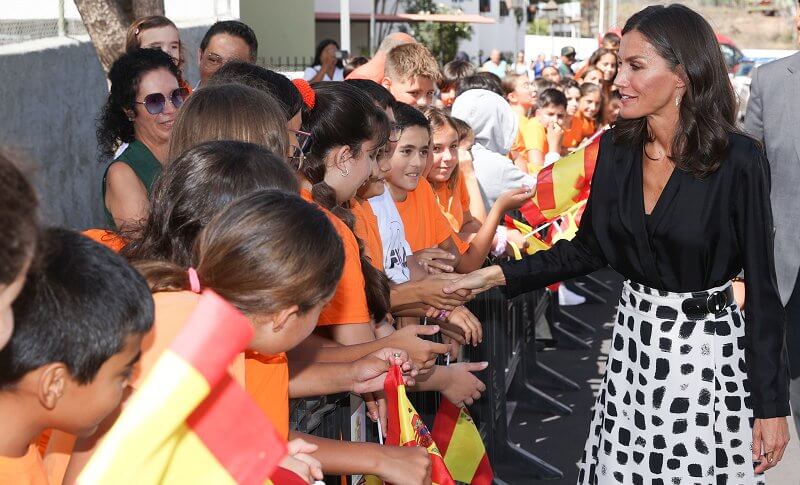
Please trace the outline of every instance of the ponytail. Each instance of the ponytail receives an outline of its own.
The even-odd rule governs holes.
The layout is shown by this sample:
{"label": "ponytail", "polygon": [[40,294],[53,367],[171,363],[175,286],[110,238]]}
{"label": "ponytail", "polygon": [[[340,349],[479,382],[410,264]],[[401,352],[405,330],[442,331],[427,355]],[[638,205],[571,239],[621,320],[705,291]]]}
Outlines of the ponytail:
{"label": "ponytail", "polygon": [[[345,83],[317,83],[306,91],[301,82],[300,89],[306,103],[303,113],[303,128],[312,135],[312,144],[304,162],[297,170],[312,186],[311,192],[313,201],[334,214],[345,223],[354,235],[355,219],[349,209],[338,205],[334,189],[324,181],[326,171],[325,156],[335,146],[348,146],[355,155],[360,154],[364,141],[383,135],[388,142],[389,126],[385,113],[375,106],[366,94],[354,87]],[[388,277],[373,266],[365,254],[363,241],[356,236],[362,271],[365,281],[365,293],[370,313],[375,322],[383,320],[390,309]]]}

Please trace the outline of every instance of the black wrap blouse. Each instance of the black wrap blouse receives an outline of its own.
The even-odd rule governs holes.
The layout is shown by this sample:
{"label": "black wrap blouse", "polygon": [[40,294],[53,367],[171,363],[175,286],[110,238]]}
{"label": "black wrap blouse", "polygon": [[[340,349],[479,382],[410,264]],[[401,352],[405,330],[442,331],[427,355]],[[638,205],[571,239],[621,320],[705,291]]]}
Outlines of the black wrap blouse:
{"label": "black wrap blouse", "polygon": [[560,241],[551,248],[520,260],[500,264],[506,279],[506,294],[511,296],[594,271],[609,265],[627,279],[653,288],[674,292],[700,291],[724,285],[744,269],[747,290],[745,310],[746,328],[746,357],[755,417],[765,418],[789,415],[787,361],[785,347],[785,317],[774,274],[773,239],[774,231],[769,197],[770,185],[769,165],[759,143],[743,135],[730,134],[728,155],[716,172],[701,180],[682,170],[674,170],[650,216],[645,220],[642,167],[642,148],[614,144],[611,129],[601,139],[591,193],[576,237],[571,241]]}

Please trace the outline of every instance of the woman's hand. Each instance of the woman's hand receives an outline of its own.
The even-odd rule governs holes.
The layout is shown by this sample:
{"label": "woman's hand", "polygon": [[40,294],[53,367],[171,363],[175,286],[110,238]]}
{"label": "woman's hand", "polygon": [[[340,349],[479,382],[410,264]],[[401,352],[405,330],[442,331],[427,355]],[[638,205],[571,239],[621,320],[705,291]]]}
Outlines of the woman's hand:
{"label": "woman's hand", "polygon": [[414,255],[419,264],[423,266],[429,274],[446,273],[450,273],[454,271],[454,267],[452,265],[456,258],[453,254],[440,248],[429,248],[415,252]]}
{"label": "woman's hand", "polygon": [[475,294],[483,292],[497,286],[501,286],[505,284],[505,277],[500,267],[495,265],[480,269],[472,272],[443,289],[444,293],[453,293],[459,290],[470,290]]}
{"label": "woman's hand", "polygon": [[755,469],[756,474],[762,473],[776,465],[783,457],[789,438],[788,422],[786,417],[777,417],[775,418],[761,419],[757,418],[754,420],[753,433],[753,462],[760,462]]}
{"label": "woman's hand", "polygon": [[451,273],[443,273],[436,275],[432,275],[418,282],[419,287],[418,292],[418,297],[419,301],[436,309],[441,310],[450,311],[475,298],[470,290],[460,290],[456,292],[447,294],[442,289],[454,281],[462,278],[462,275]]}

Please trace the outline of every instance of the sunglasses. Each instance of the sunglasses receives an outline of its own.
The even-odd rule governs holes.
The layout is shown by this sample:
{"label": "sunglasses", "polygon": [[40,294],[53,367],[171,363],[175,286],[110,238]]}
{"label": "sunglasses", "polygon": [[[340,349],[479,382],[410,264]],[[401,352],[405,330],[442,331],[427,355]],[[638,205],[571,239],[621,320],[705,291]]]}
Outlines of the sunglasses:
{"label": "sunglasses", "polygon": [[[144,97],[144,101],[135,101],[136,104],[142,104],[150,115],[156,115],[162,113],[166,105],[167,99],[162,93],[153,93]],[[178,88],[173,90],[169,97],[169,101],[175,109],[180,108],[188,95],[188,91],[184,88]]]}

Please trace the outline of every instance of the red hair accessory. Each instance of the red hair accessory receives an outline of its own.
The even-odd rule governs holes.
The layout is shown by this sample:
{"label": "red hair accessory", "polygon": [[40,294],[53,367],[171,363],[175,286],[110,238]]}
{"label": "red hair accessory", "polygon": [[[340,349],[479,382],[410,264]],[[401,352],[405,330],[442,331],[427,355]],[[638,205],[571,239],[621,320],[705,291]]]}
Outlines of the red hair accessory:
{"label": "red hair accessory", "polygon": [[299,92],[302,98],[304,104],[309,110],[314,108],[315,104],[315,94],[314,90],[311,86],[306,80],[301,78],[293,79],[292,82]]}
{"label": "red hair accessory", "polygon": [[199,294],[201,291],[201,287],[199,277],[197,271],[193,268],[190,267],[187,272],[189,277],[190,287],[191,291]]}

